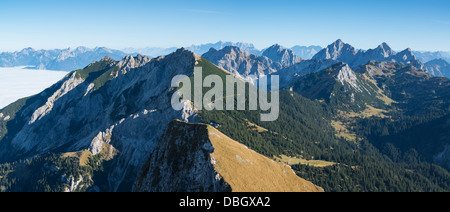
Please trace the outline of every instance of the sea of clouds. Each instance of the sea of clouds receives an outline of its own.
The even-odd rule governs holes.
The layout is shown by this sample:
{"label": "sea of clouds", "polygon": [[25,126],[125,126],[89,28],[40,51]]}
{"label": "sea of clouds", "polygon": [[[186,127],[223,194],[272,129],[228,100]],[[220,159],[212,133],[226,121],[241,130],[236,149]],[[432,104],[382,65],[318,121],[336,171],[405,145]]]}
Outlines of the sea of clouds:
{"label": "sea of clouds", "polygon": [[26,67],[13,67],[11,68],[0,68],[0,109],[16,101],[16,100],[38,94],[55,83],[62,79],[69,72],[61,71],[38,70],[28,69]]}

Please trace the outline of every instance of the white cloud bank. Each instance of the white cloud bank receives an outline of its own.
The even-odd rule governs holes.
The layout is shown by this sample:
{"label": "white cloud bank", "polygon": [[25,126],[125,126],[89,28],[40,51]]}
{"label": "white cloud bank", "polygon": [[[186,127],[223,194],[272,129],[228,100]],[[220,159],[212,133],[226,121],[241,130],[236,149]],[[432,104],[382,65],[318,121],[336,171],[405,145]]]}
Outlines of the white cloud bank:
{"label": "white cloud bank", "polygon": [[26,69],[26,67],[15,67],[11,68],[0,68],[0,109],[14,102],[19,99],[37,94],[49,87],[63,78],[63,77],[69,73],[64,71],[59,71],[37,70]]}

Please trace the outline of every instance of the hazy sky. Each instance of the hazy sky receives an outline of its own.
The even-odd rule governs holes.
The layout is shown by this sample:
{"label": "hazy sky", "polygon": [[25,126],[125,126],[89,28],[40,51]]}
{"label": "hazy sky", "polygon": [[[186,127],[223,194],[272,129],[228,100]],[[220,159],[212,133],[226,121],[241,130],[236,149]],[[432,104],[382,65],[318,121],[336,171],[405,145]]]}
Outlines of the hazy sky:
{"label": "hazy sky", "polygon": [[289,47],[296,45],[317,45],[326,46],[339,38],[355,47],[364,49],[373,48],[385,41],[394,49],[401,50],[409,47],[415,50],[439,50],[450,51],[450,0],[381,0],[377,1],[361,0],[190,0],[72,0],[0,0],[0,51],[18,50],[27,47],[32,47],[37,49],[62,48],[81,46],[95,47],[102,46],[119,49],[127,47],[178,47],[219,41],[250,42],[260,49],[276,43]]}

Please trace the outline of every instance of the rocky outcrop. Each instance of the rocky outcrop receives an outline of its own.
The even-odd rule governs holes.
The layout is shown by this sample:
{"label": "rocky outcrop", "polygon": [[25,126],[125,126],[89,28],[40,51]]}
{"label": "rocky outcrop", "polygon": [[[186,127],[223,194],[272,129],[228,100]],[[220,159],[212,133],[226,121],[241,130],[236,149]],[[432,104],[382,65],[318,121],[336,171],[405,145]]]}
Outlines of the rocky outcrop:
{"label": "rocky outcrop", "polygon": [[134,189],[140,192],[224,192],[231,191],[230,187],[217,172],[213,164],[214,162],[210,155],[214,152],[214,148],[212,144],[209,140],[207,126],[198,124],[191,125],[177,121],[173,121],[169,125],[168,129],[161,139],[145,165]]}
{"label": "rocky outcrop", "polygon": [[209,125],[199,124],[189,124],[176,120],[171,123],[144,167],[133,190],[140,192],[238,192],[319,192],[324,190],[312,184],[312,183],[298,177],[289,166],[274,161],[259,154],[236,142]]}

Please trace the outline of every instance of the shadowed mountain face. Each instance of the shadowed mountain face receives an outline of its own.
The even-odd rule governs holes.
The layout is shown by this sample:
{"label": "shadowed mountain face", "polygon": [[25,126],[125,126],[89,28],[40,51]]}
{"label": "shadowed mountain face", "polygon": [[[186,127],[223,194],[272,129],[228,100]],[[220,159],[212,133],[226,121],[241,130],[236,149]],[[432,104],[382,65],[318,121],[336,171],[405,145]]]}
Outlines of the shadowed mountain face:
{"label": "shadowed mountain face", "polygon": [[290,168],[277,163],[249,149],[245,146],[231,139],[211,126],[200,124],[189,124],[173,120],[144,167],[135,188],[136,191],[155,192],[232,192],[320,192],[322,189],[296,176]]}

